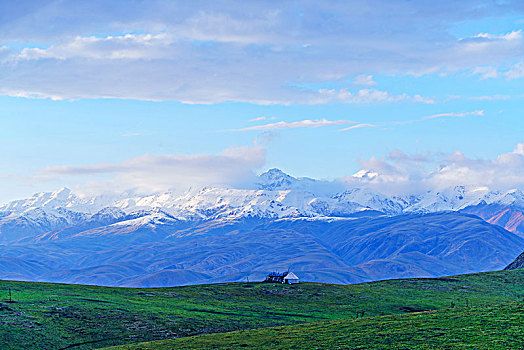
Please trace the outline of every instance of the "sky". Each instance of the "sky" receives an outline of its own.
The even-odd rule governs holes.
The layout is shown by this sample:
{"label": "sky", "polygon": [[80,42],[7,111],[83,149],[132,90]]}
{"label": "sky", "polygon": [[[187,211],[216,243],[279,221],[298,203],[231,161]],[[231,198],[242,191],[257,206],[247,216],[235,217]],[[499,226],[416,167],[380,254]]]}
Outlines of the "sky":
{"label": "sky", "polygon": [[462,184],[500,189],[524,188],[524,3],[520,1],[189,1],[0,1],[0,203],[65,186],[87,194],[132,190],[144,193],[208,185],[244,186],[264,170],[276,167],[292,175],[337,181],[350,186],[369,186],[388,193],[420,191]]}

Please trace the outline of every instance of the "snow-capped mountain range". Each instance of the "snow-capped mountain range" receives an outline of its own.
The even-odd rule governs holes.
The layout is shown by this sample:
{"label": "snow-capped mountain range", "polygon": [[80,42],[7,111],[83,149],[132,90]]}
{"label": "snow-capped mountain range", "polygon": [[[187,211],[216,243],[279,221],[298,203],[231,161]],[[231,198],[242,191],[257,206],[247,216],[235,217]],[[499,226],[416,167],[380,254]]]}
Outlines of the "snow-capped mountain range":
{"label": "snow-capped mountain range", "polygon": [[387,215],[396,215],[404,213],[425,213],[445,211],[456,211],[473,206],[494,204],[524,208],[524,193],[517,189],[506,191],[491,191],[485,187],[477,188],[458,186],[439,191],[429,191],[420,195],[398,196],[388,196],[365,189],[356,188],[339,191],[341,185],[307,178],[295,178],[277,169],[272,169],[260,175],[254,189],[241,189],[214,187],[207,187],[180,195],[170,192],[142,196],[126,193],[118,195],[108,195],[87,197],[81,196],[66,188],[51,192],[38,193],[28,199],[13,201],[0,207],[0,217],[2,221],[23,217],[28,220],[44,221],[48,225],[66,223],[75,224],[94,216],[101,217],[119,218],[137,212],[151,213],[151,219],[157,219],[162,215],[181,220],[205,220],[250,218],[325,217],[342,217],[365,211],[375,211]]}
{"label": "snow-capped mountain range", "polygon": [[276,268],[292,268],[308,281],[351,283],[388,278],[436,276],[493,270],[507,266],[524,248],[524,195],[520,190],[500,191],[460,186],[408,196],[388,196],[362,188],[345,188],[339,183],[291,177],[276,168],[260,175],[252,188],[205,187],[180,194],[170,192],[145,195],[126,193],[116,195],[86,196],[64,188],[54,192],[36,194],[30,198],[11,202],[0,207],[0,279],[147,287],[231,281],[239,281],[249,273],[255,279]]}

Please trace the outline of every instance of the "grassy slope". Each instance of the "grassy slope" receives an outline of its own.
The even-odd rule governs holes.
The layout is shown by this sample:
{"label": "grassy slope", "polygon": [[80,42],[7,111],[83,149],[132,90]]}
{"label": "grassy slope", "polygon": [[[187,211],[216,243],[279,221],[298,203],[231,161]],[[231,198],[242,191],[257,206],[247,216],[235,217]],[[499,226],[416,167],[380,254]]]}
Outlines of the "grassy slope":
{"label": "grassy slope", "polygon": [[0,299],[7,296],[7,289],[11,288],[15,303],[0,305],[0,349],[57,349],[79,344],[74,349],[98,348],[106,346],[202,334],[311,322],[354,319],[357,312],[364,311],[366,317],[400,314],[415,311],[447,309],[454,303],[456,309],[461,309],[467,303],[475,308],[485,308],[500,303],[506,303],[524,298],[524,269],[462,276],[443,279],[427,279],[395,280],[345,286],[314,284],[302,284],[294,286],[254,283],[247,284],[239,283],[156,289],[130,289],[84,286],[0,281]]}
{"label": "grassy slope", "polygon": [[524,323],[524,303],[516,302],[489,307],[477,307],[466,309],[452,309],[437,311],[420,312],[406,315],[397,315],[381,316],[351,320],[329,321],[290,326],[286,326],[199,336],[121,346],[111,349],[116,350],[219,349],[249,348],[272,349],[491,349],[524,349],[522,334]]}

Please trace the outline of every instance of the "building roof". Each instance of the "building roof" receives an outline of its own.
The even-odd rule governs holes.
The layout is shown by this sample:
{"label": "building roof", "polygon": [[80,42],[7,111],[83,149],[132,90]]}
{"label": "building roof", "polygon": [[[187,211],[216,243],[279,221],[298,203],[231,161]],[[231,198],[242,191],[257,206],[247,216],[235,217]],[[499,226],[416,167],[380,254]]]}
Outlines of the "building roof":
{"label": "building roof", "polygon": [[284,278],[285,281],[287,279],[292,280],[296,280],[300,279],[292,272],[289,272]]}

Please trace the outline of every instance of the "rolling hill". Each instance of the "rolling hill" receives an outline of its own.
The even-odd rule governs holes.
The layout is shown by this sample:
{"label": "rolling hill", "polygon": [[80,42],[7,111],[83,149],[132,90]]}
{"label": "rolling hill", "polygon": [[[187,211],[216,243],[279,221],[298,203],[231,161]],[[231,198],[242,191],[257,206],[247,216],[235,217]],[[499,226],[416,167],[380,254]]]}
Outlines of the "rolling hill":
{"label": "rolling hill", "polygon": [[392,278],[431,277],[504,269],[524,248],[524,239],[499,227],[488,223],[475,216],[452,212],[443,213],[314,220],[307,219],[245,220],[221,222],[214,221],[200,222],[192,224],[157,220],[155,224],[120,226],[109,225],[65,235],[40,236],[33,240],[3,245],[0,262],[0,278],[21,280],[136,287],[156,287],[262,279],[268,271],[292,269],[302,280],[333,283],[353,283]]}
{"label": "rolling hill", "polygon": [[407,315],[394,315],[337,321],[329,321],[290,326],[285,326],[191,337],[149,342],[112,347],[106,350],[161,350],[254,348],[259,349],[435,349],[521,349],[524,345],[521,335],[523,323],[521,317],[524,312],[524,302],[516,302],[486,307],[462,309],[458,311],[453,309],[412,313]]}
{"label": "rolling hill", "polygon": [[[404,337],[417,333],[419,339],[457,339],[457,327],[463,331],[463,337],[475,333],[474,341],[491,341],[486,332],[486,325],[501,321],[496,344],[515,344],[512,335],[515,328],[520,331],[522,324],[520,300],[524,294],[524,270],[512,270],[441,278],[394,280],[352,285],[338,285],[307,283],[292,285],[257,283],[234,283],[150,289],[117,288],[41,283],[0,281],[0,292],[3,299],[0,303],[0,349],[90,349],[150,341],[278,326],[304,324],[302,328],[280,329],[268,329],[246,334],[219,335],[223,340],[238,339],[239,344],[258,344],[259,336],[275,338],[279,333],[286,332],[292,341],[302,335],[312,335],[320,327],[326,330],[316,335],[334,342],[357,338],[364,340],[371,338],[391,339],[397,330],[405,328]],[[216,341],[216,337],[179,340],[184,347]],[[347,330],[343,336],[332,332],[337,330]],[[430,325],[425,334],[419,330],[426,325]],[[8,302],[10,290],[13,302]],[[406,319],[401,315],[413,314]],[[434,338],[439,333],[443,338]],[[308,341],[317,341],[314,336]]]}

